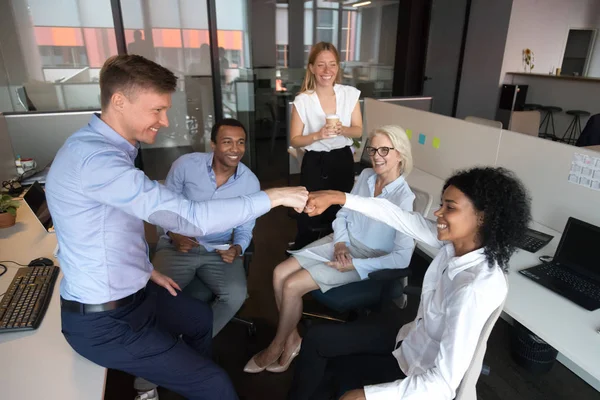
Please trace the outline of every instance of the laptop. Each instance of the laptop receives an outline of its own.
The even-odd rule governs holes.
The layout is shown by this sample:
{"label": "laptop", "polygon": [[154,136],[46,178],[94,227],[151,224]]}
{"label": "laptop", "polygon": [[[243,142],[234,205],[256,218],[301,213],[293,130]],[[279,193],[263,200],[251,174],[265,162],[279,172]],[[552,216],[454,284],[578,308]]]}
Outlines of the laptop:
{"label": "laptop", "polygon": [[600,256],[596,248],[600,242],[600,228],[570,216],[555,254],[551,262],[539,265],[518,272],[588,310],[592,311],[600,308]]}
{"label": "laptop", "polygon": [[24,200],[46,231],[50,233],[54,233],[54,228],[52,219],[48,207],[44,190],[39,182],[35,181],[24,196]]}
{"label": "laptop", "polygon": [[360,161],[354,163],[354,171],[355,175],[360,175],[365,168],[371,168],[372,164],[371,159],[366,150],[367,146],[369,146],[369,140],[367,139],[364,146],[363,147],[363,152],[362,150]]}

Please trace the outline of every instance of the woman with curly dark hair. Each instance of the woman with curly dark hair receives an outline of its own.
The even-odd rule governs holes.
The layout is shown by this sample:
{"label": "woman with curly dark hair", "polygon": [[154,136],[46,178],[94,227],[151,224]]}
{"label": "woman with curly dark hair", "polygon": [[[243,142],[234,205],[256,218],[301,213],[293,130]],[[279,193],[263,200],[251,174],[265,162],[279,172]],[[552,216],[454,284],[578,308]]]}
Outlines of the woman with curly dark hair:
{"label": "woman with curly dark hair", "polygon": [[415,320],[401,327],[399,331],[388,321],[382,324],[360,322],[340,325],[320,325],[309,330],[304,338],[289,399],[329,399],[334,393],[343,400],[372,399],[452,399],[473,357],[482,328],[492,313],[504,302],[508,289],[505,274],[508,270],[508,263],[530,220],[530,200],[524,187],[511,171],[501,168],[474,168],[456,173],[445,182],[440,207],[435,213],[438,222],[428,221],[417,213],[405,211],[384,199],[359,197],[335,191],[312,192],[305,212],[316,215],[335,203],[387,224],[401,232],[440,250],[424,275],[421,300]]}

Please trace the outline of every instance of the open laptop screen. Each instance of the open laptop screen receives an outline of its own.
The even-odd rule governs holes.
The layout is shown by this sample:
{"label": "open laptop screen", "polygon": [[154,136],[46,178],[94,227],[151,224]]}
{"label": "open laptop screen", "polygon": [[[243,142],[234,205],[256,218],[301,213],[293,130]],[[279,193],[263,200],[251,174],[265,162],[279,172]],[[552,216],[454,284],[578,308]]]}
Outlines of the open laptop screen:
{"label": "open laptop screen", "polygon": [[48,232],[53,232],[53,222],[47,204],[45,193],[39,182],[35,181],[24,196],[24,200],[36,216],[39,221]]}
{"label": "open laptop screen", "polygon": [[563,233],[562,238],[556,253],[554,261],[569,267],[578,272],[594,279],[600,281],[600,257],[596,248],[600,242],[600,227],[595,226],[572,217],[570,217]]}

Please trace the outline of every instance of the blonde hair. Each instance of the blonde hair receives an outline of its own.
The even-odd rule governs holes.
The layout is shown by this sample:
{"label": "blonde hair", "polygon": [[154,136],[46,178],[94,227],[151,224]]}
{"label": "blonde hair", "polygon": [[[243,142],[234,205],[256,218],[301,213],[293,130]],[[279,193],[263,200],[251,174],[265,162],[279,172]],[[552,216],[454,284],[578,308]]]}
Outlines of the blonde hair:
{"label": "blonde hair", "polygon": [[339,66],[340,62],[340,57],[338,52],[336,48],[333,44],[326,42],[319,42],[312,47],[309,56],[304,79],[301,88],[300,93],[310,92],[314,91],[316,86],[316,82],[315,75],[310,71],[310,66],[314,64],[319,54],[324,51],[329,51],[333,53],[335,57],[336,61],[338,65],[338,69],[335,81],[337,84],[341,83],[342,74],[342,70]]}
{"label": "blonde hair", "polygon": [[375,129],[369,133],[369,140],[373,139],[374,136],[379,134],[387,136],[390,140],[394,149],[398,151],[400,155],[402,163],[400,174],[405,177],[409,175],[413,168],[413,164],[411,144],[405,130],[399,126],[395,125],[387,125]]}

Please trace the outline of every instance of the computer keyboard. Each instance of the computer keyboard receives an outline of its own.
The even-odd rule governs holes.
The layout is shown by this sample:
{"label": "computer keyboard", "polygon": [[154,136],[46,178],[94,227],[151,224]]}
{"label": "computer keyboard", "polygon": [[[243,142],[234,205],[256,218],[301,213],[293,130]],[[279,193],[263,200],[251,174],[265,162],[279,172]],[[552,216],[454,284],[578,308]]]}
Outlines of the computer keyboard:
{"label": "computer keyboard", "polygon": [[0,333],[5,332],[37,329],[45,315],[59,270],[57,266],[46,266],[42,267],[28,267],[20,268],[11,283],[6,293],[0,302]]}
{"label": "computer keyboard", "polygon": [[540,268],[547,276],[563,282],[567,284],[576,291],[586,296],[595,300],[600,301],[600,287],[592,282],[585,280],[565,269],[556,267],[551,264],[546,264]]}

